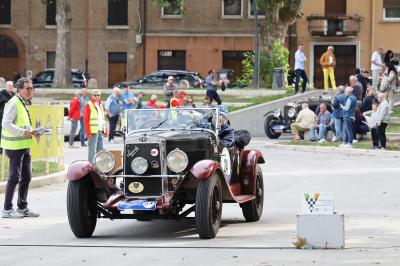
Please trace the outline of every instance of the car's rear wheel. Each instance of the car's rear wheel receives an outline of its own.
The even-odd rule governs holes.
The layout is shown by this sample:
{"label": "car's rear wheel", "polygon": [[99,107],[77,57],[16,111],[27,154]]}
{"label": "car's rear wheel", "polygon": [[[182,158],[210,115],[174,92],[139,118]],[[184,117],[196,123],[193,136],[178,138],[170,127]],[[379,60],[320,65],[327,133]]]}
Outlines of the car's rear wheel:
{"label": "car's rear wheel", "polygon": [[265,121],[264,126],[264,130],[267,136],[271,139],[276,139],[280,137],[281,135],[281,133],[278,133],[273,130],[273,128],[278,122],[278,118],[277,118],[273,116],[268,116]]}
{"label": "car's rear wheel", "polygon": [[196,196],[195,212],[196,228],[200,238],[206,239],[210,239],[215,237],[220,227],[221,222],[222,208],[222,187],[221,180],[218,174],[216,173],[209,178],[205,180],[200,180],[198,184]]}
{"label": "car's rear wheel", "polygon": [[256,198],[248,202],[241,204],[242,211],[245,218],[247,222],[254,222],[259,220],[262,214],[263,210],[264,195],[263,176],[262,171],[259,165],[257,165],[256,174]]}
{"label": "car's rear wheel", "polygon": [[93,182],[90,177],[86,177],[78,181],[70,181],[68,185],[67,194],[67,209],[69,224],[72,231],[76,237],[81,238],[88,238],[92,236],[96,226],[97,218],[96,197]]}

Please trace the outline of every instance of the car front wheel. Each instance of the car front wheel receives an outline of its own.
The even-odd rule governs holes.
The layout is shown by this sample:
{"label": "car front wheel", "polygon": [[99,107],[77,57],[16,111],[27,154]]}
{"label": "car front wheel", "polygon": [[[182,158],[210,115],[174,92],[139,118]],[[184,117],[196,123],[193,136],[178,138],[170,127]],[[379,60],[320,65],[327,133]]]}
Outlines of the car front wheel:
{"label": "car front wheel", "polygon": [[70,181],[68,185],[67,194],[67,209],[69,224],[72,231],[77,238],[89,238],[92,236],[96,226],[97,219],[96,200],[93,182],[90,177],[86,177],[78,181]]}
{"label": "car front wheel", "polygon": [[210,239],[215,237],[220,227],[221,222],[222,206],[222,187],[221,180],[218,174],[216,173],[209,178],[205,180],[200,180],[198,184],[196,196],[195,212],[196,228],[200,238],[206,239]]}
{"label": "car front wheel", "polygon": [[281,133],[278,133],[273,130],[273,128],[278,122],[278,118],[277,118],[274,116],[268,116],[265,121],[264,126],[264,130],[267,136],[271,139],[278,139],[281,135]]}
{"label": "car front wheel", "polygon": [[259,220],[262,214],[263,210],[264,195],[263,176],[262,171],[259,165],[257,165],[256,174],[256,190],[255,192],[256,198],[248,202],[241,204],[243,214],[247,222],[254,222]]}

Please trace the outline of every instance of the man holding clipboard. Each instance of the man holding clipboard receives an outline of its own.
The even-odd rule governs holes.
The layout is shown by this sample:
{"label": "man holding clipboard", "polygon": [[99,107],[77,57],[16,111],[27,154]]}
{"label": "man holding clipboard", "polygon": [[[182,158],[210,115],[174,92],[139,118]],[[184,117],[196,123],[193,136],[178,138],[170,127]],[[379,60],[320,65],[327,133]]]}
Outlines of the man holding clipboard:
{"label": "man holding clipboard", "polygon": [[[40,132],[32,130],[32,124],[29,112],[27,108],[33,96],[33,88],[31,80],[27,78],[21,78],[16,82],[17,94],[5,105],[4,114],[2,122],[1,146],[5,151],[10,160],[9,173],[9,178],[7,184],[5,196],[4,209],[2,214],[2,218],[12,218],[37,217],[40,215],[33,212],[28,209],[27,194],[32,175],[30,148],[32,144],[32,136],[40,137]],[[13,199],[14,191],[17,185],[19,185],[18,191],[17,212],[13,208]]]}

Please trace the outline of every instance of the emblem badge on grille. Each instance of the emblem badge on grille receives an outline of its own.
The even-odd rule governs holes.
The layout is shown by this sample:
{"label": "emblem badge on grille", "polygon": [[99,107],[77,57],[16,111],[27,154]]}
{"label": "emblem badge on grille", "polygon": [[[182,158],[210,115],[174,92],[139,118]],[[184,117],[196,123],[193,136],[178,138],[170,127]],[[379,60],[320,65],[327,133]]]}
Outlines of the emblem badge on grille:
{"label": "emblem badge on grille", "polygon": [[145,137],[141,137],[140,136],[139,141],[144,142],[148,141],[147,140],[147,138]]}
{"label": "emblem badge on grille", "polygon": [[132,150],[128,150],[126,156],[129,157],[133,157],[139,150],[139,149],[136,145]]}
{"label": "emblem badge on grille", "polygon": [[144,187],[142,183],[138,182],[133,182],[129,184],[128,188],[130,192],[134,193],[138,194],[136,193],[141,193],[144,189]]}

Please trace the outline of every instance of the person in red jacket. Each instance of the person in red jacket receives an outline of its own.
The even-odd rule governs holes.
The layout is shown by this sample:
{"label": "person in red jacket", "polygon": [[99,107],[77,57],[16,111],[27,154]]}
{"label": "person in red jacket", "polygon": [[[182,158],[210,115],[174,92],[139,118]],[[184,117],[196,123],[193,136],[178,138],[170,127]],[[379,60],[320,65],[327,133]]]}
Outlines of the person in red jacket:
{"label": "person in red jacket", "polygon": [[69,116],[68,120],[72,121],[71,122],[71,128],[69,136],[69,147],[72,148],[76,148],[74,145],[74,140],[76,133],[78,124],[80,120],[80,96],[81,96],[79,91],[75,91],[75,97],[71,99],[70,103]]}
{"label": "person in red jacket", "polygon": [[148,106],[155,109],[160,109],[165,107],[161,105],[157,105],[157,101],[158,99],[157,95],[152,95],[150,99],[146,104],[146,106]]}

